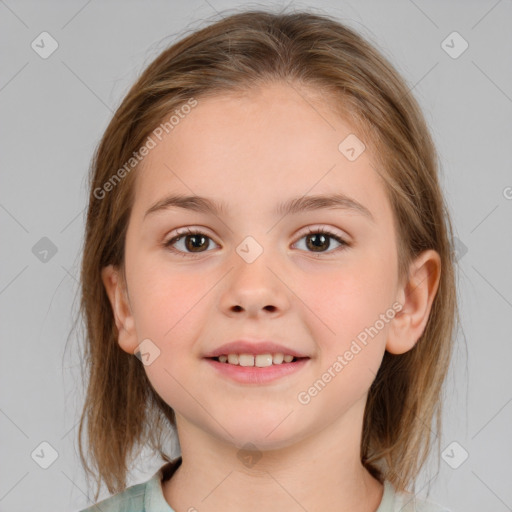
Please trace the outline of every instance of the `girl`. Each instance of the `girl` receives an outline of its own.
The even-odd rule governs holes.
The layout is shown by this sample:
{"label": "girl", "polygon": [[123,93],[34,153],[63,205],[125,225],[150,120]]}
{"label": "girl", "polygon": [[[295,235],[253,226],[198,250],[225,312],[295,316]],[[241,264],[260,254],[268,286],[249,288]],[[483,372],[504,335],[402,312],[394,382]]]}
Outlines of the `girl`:
{"label": "girl", "polygon": [[[432,421],[439,445],[442,385],[450,362],[457,312],[451,225],[439,184],[435,149],[417,102],[389,62],[357,33],[327,16],[308,12],[245,11],[231,15],[185,37],[156,58],[129,91],[103,136],[93,162],[82,271],[82,309],[88,333],[85,356],[90,381],[79,430],[80,456],[86,470],[98,476],[97,500],[102,479],[114,495],[85,510],[120,511],[335,511],[339,512],[446,511],[410,491],[432,447]],[[134,446],[150,446],[166,462],[149,481],[126,488],[126,475]],[[173,459],[165,453],[162,437],[176,429],[182,455]],[[94,470],[89,468],[81,444],[85,426]]]}

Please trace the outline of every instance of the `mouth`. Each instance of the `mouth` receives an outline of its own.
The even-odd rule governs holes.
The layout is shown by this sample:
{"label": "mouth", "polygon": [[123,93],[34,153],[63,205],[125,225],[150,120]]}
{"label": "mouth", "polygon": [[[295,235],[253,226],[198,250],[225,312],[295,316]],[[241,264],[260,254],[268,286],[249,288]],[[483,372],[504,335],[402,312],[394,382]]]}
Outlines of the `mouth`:
{"label": "mouth", "polygon": [[246,367],[253,367],[262,368],[286,364],[295,363],[301,360],[309,359],[309,357],[296,357],[292,355],[279,353],[273,354],[270,353],[266,354],[222,354],[216,357],[210,357],[206,358],[223,364]]}
{"label": "mouth", "polygon": [[216,371],[216,375],[233,382],[241,384],[249,384],[262,385],[295,374],[308,365],[310,358],[308,357],[284,356],[286,355],[278,353],[276,354],[222,354],[216,357],[207,357],[203,359]]}

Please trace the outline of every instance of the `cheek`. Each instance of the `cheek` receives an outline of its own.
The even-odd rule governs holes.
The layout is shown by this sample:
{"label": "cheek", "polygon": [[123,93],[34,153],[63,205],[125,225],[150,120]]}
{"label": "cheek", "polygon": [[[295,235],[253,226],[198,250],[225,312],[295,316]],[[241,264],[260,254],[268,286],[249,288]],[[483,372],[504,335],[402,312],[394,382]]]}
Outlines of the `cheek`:
{"label": "cheek", "polygon": [[380,316],[390,310],[394,301],[395,277],[393,257],[385,258],[370,254],[355,254],[348,257],[336,268],[332,267],[329,271],[303,273],[301,277],[297,277],[298,287],[298,295],[312,311],[325,333],[324,339],[330,339],[338,341],[338,348],[352,339],[379,320]]}
{"label": "cheek", "polygon": [[196,316],[201,309],[200,302],[208,288],[204,279],[197,273],[186,271],[180,271],[179,266],[174,265],[171,271],[171,265],[159,261],[152,264],[140,264],[133,274],[134,278],[132,285],[131,294],[133,298],[133,309],[138,333],[143,336],[158,339],[163,343],[170,339],[184,339],[176,334],[183,331],[188,319]]}
{"label": "cheek", "polygon": [[134,312],[138,340],[151,339],[151,346],[157,355],[150,364],[143,366],[151,384],[164,401],[178,411],[187,411],[194,407],[194,402],[190,400],[190,395],[184,392],[184,387],[191,378],[191,372],[197,372],[196,364],[199,355],[193,342],[199,335],[201,326],[207,321],[201,299],[208,288],[205,280],[175,271],[171,273],[162,266],[139,267],[138,275],[133,282]]}

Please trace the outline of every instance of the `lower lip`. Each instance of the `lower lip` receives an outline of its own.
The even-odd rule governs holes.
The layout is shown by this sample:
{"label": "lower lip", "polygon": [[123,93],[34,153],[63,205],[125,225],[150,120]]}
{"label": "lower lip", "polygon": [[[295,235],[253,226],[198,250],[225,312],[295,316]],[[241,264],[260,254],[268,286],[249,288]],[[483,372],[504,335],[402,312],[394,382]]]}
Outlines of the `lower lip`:
{"label": "lower lip", "polygon": [[273,365],[265,367],[248,366],[248,367],[226,363],[222,363],[213,359],[205,359],[210,365],[223,375],[233,380],[241,383],[256,384],[262,384],[273,381],[291,374],[295,373],[304,367],[308,362],[310,358],[304,358],[292,363],[282,363],[278,365]]}

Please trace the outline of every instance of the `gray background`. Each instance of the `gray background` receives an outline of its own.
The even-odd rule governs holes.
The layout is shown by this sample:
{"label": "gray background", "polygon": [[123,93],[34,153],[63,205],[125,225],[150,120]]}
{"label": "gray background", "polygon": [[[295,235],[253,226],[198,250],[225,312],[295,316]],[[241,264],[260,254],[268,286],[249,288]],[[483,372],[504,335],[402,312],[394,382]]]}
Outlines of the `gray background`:
{"label": "gray background", "polygon": [[[72,511],[89,505],[86,482],[77,456],[77,424],[85,390],[80,379],[79,339],[71,330],[77,304],[75,300],[86,202],[86,176],[91,156],[113,112],[139,73],[163,48],[219,11],[237,6],[233,1],[210,0],[129,2],[99,1],[35,2],[0,0],[1,75],[0,82],[2,184],[0,190],[1,255],[0,292],[2,354],[0,360],[0,511]],[[422,474],[418,490],[431,480],[431,498],[457,511],[512,511],[512,384],[511,359],[512,275],[510,264],[512,244],[512,176],[511,167],[512,115],[512,6],[510,0],[469,2],[385,1],[330,1],[316,1],[314,6],[348,23],[376,43],[407,80],[424,109],[442,160],[442,182],[455,225],[459,251],[458,264],[463,331],[459,333],[453,368],[448,378],[441,448],[445,450],[436,479],[437,466],[430,464]],[[162,463],[143,451],[139,465],[130,476],[129,485],[148,479]],[[42,31],[48,31],[60,46],[48,59],[42,59],[30,46]],[[447,54],[441,43],[455,30],[470,44],[457,59]],[[40,466],[51,462],[52,448],[59,456],[46,470]],[[58,252],[42,253],[49,245],[48,238]],[[252,2],[243,5],[254,7],[270,5]],[[307,2],[286,4],[308,8]],[[450,43],[457,51],[461,41]],[[464,450],[470,455],[462,464]]]}

